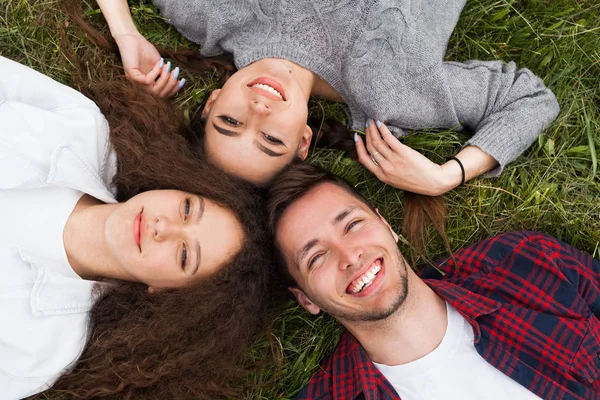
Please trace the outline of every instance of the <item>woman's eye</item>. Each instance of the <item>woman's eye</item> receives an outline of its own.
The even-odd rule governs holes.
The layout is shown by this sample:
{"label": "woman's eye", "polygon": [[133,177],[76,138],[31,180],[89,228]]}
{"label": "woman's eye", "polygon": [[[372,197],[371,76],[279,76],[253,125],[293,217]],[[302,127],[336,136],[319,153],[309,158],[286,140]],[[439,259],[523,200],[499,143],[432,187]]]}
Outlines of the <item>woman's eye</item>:
{"label": "woman's eye", "polygon": [[240,124],[240,122],[228,116],[220,116],[220,119],[228,125],[235,127],[239,126]]}
{"label": "woman's eye", "polygon": [[186,198],[185,203],[184,215],[184,219],[186,222],[188,218],[190,213],[190,205],[191,207],[190,199],[188,198]]}
{"label": "woman's eye", "polygon": [[185,244],[184,244],[182,249],[181,262],[181,267],[184,269],[186,265],[187,257],[187,248]]}
{"label": "woman's eye", "polygon": [[282,141],[274,137],[267,134],[263,134],[264,138],[269,142],[276,145],[282,145],[283,143]]}

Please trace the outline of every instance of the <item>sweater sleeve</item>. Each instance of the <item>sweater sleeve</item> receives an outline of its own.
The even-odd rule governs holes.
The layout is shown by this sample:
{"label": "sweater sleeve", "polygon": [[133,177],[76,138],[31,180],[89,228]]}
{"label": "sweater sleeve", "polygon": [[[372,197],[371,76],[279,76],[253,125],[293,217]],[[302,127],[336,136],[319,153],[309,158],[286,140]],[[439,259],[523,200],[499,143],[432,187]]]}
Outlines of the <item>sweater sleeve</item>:
{"label": "sweater sleeve", "polygon": [[552,91],[545,87],[541,79],[527,69],[517,69],[513,62],[506,64],[499,61],[470,61],[465,63],[443,62],[443,72],[456,114],[461,125],[475,132],[465,145],[475,145],[498,161],[499,166],[485,175],[488,176],[498,176],[506,165],[513,161],[527,149],[544,129],[555,119],[559,111],[559,105]]}
{"label": "sweater sleeve", "polygon": [[189,40],[200,45],[202,54],[206,56],[214,56],[223,54],[222,41],[239,27],[239,13],[248,8],[243,1],[236,4],[236,0],[223,0],[217,1],[201,0],[153,0],[153,4],[159,9],[161,15],[182,35]]}

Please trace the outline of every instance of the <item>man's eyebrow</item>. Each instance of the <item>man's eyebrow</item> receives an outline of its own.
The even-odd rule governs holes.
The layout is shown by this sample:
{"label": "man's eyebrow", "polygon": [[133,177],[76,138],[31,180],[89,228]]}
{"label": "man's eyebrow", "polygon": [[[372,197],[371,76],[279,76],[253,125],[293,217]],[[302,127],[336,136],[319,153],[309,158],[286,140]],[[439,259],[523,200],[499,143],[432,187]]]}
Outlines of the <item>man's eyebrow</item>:
{"label": "man's eyebrow", "polygon": [[344,210],[339,213],[332,219],[331,224],[335,226],[336,225],[342,221],[350,214],[355,211],[358,207],[356,206],[350,206]]}
{"label": "man's eyebrow", "polygon": [[318,239],[313,239],[308,242],[297,252],[296,259],[296,265],[298,269],[300,265],[300,264],[306,256],[311,249],[319,243]]}
{"label": "man's eyebrow", "polygon": [[[299,269],[300,264],[312,248],[316,246],[320,241],[317,239],[312,239],[305,244],[297,253],[296,260],[296,264]],[[342,221],[349,215],[353,212],[359,208],[356,206],[350,206],[339,213],[332,219],[331,224],[335,226]]]}

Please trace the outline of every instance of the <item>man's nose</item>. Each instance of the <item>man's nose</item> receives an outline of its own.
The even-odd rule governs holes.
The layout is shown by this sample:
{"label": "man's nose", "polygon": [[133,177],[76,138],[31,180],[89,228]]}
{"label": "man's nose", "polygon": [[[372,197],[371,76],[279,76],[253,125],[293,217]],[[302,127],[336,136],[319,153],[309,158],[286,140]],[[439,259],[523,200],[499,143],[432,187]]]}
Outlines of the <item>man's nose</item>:
{"label": "man's nose", "polygon": [[342,271],[352,267],[360,264],[362,260],[363,253],[362,246],[355,244],[351,243],[347,243],[342,245],[338,247],[339,259],[339,267]]}

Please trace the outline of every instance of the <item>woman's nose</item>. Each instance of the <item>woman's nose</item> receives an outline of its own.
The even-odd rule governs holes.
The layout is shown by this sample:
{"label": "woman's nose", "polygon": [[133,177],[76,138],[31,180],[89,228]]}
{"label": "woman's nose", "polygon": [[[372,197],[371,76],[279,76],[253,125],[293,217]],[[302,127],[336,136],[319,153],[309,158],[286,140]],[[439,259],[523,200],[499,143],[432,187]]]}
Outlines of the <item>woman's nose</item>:
{"label": "woman's nose", "polygon": [[155,240],[160,241],[166,240],[174,237],[181,234],[181,224],[172,221],[167,218],[161,218],[159,217],[155,219],[154,230],[155,228],[154,235]]}
{"label": "woman's nose", "polygon": [[257,99],[253,99],[252,102],[251,106],[254,112],[261,115],[269,115],[271,112],[271,108],[269,104],[264,101]]}

